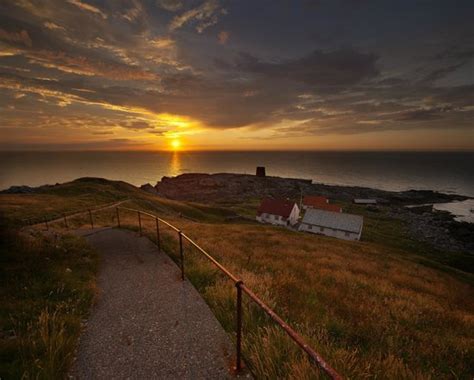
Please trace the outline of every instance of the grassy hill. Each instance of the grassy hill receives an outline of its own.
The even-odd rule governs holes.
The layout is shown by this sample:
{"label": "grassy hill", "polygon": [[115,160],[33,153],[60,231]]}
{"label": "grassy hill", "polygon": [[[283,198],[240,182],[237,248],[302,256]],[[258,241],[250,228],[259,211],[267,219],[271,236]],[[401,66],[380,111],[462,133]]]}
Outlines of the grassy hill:
{"label": "grassy hill", "polygon": [[[38,232],[27,240],[43,243],[24,245],[25,235],[18,232],[25,219],[31,217],[38,221],[46,214],[49,218],[119,200],[130,200],[127,205],[157,214],[180,228],[238,276],[308,340],[314,348],[345,376],[353,378],[471,378],[474,373],[474,308],[472,275],[444,265],[442,252],[431,256],[429,247],[407,238],[402,224],[383,215],[366,213],[363,242],[349,242],[243,221],[227,221],[236,211],[252,216],[253,204],[238,204],[221,207],[162,199],[125,183],[94,179],[81,179],[66,184],[42,189],[34,194],[0,194],[3,230],[9,234],[2,252],[2,304],[9,305],[1,315],[2,331],[19,331],[18,335],[30,339],[29,345],[7,334],[2,334],[2,356],[17,364],[7,366],[2,359],[2,370],[17,374],[26,369],[28,375],[45,372],[31,364],[36,356],[56,369],[46,348],[41,346],[31,329],[14,326],[37,324],[46,309],[62,321],[73,320],[72,324],[62,323],[62,331],[71,341],[57,352],[70,352],[79,331],[80,320],[85,317],[93,299],[96,254],[75,238],[61,237],[59,246],[76,254],[48,254],[50,261],[44,263],[43,256],[58,245]],[[244,353],[247,362],[257,378],[316,378],[320,376],[287,338],[253,305],[246,301],[244,320]],[[186,274],[204,297],[226,330],[233,332],[235,288],[194,250],[185,245]],[[109,209],[94,214],[95,225],[116,225],[115,209]],[[166,251],[176,259],[176,234],[164,229],[161,233]],[[137,215],[130,212],[121,212],[122,226],[137,229]],[[88,216],[78,216],[70,220],[70,228],[88,224]],[[59,289],[69,289],[72,293],[52,299],[44,296]],[[20,291],[32,277],[41,291]],[[143,228],[154,238],[154,221],[144,218]],[[66,314],[60,306],[66,298],[72,305],[81,304]],[[58,233],[66,232],[62,221],[51,225]],[[24,309],[24,299],[35,302],[35,307]],[[57,273],[48,280],[43,280],[48,273]],[[72,274],[76,276],[74,281],[67,278]],[[36,345],[37,352],[27,347]],[[64,367],[56,373],[65,374]],[[42,266],[38,274],[38,261]]]}

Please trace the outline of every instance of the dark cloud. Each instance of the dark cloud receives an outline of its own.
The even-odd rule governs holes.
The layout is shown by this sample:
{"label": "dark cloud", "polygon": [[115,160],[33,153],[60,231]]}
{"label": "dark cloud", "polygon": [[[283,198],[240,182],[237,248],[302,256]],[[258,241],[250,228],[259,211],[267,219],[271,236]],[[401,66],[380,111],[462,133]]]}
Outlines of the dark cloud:
{"label": "dark cloud", "polygon": [[228,64],[218,61],[221,67],[226,68],[232,68],[237,70],[256,74],[271,78],[286,79],[312,86],[322,87],[329,86],[348,86],[356,84],[366,79],[372,78],[378,75],[378,70],[376,64],[378,57],[374,54],[364,53],[358,52],[352,49],[342,49],[334,51],[322,51],[316,50],[305,56],[298,59],[274,62],[265,62],[249,54],[241,53],[233,64]]}

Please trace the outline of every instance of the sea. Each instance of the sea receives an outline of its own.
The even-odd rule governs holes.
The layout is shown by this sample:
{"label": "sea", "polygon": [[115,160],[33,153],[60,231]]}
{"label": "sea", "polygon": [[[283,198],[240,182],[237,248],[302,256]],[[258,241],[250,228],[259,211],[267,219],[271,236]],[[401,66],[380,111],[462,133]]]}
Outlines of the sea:
{"label": "sea", "polygon": [[[279,151],[206,152],[200,151],[160,152],[138,151],[116,152],[93,152],[89,151],[73,152],[25,152],[0,152],[0,189],[5,189],[13,185],[22,185],[35,186],[65,182],[81,177],[99,177],[125,181],[138,186],[147,183],[154,184],[164,176],[174,176],[189,172],[212,173],[228,172],[254,174],[257,166],[265,166],[267,175],[275,176],[310,179],[318,183],[368,187],[393,191],[416,189],[431,190],[474,197],[474,152],[351,152],[319,151],[315,152]],[[434,206],[452,212],[461,220],[471,221],[474,207],[472,200]]]}

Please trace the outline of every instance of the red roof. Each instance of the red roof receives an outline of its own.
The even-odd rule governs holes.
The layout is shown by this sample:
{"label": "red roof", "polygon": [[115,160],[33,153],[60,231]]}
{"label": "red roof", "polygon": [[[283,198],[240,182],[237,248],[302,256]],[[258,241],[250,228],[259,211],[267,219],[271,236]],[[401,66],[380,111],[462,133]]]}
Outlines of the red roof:
{"label": "red roof", "polygon": [[303,205],[310,206],[317,206],[323,204],[328,204],[329,202],[328,198],[321,196],[305,196],[303,199]]}
{"label": "red roof", "polygon": [[342,210],[340,206],[332,204],[329,204],[329,202],[328,198],[321,196],[305,196],[303,200],[303,205],[318,209],[327,210],[325,211],[341,212]]}
{"label": "red roof", "polygon": [[263,199],[257,212],[258,217],[259,216],[264,213],[270,214],[277,215],[287,218],[290,216],[292,210],[296,203],[288,200],[276,199],[265,198]]}
{"label": "red roof", "polygon": [[340,206],[333,204],[320,204],[316,206],[311,206],[316,209],[320,209],[328,211],[338,212],[342,212],[342,210]]}

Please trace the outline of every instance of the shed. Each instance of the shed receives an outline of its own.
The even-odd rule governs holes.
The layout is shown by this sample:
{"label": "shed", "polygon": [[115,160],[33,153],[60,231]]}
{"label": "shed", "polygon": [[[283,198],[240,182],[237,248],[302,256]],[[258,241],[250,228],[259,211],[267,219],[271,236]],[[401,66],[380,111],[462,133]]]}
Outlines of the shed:
{"label": "shed", "polygon": [[305,214],[299,227],[299,231],[302,231],[325,235],[347,240],[359,240],[361,236],[363,224],[363,216],[317,209],[308,209]]}

